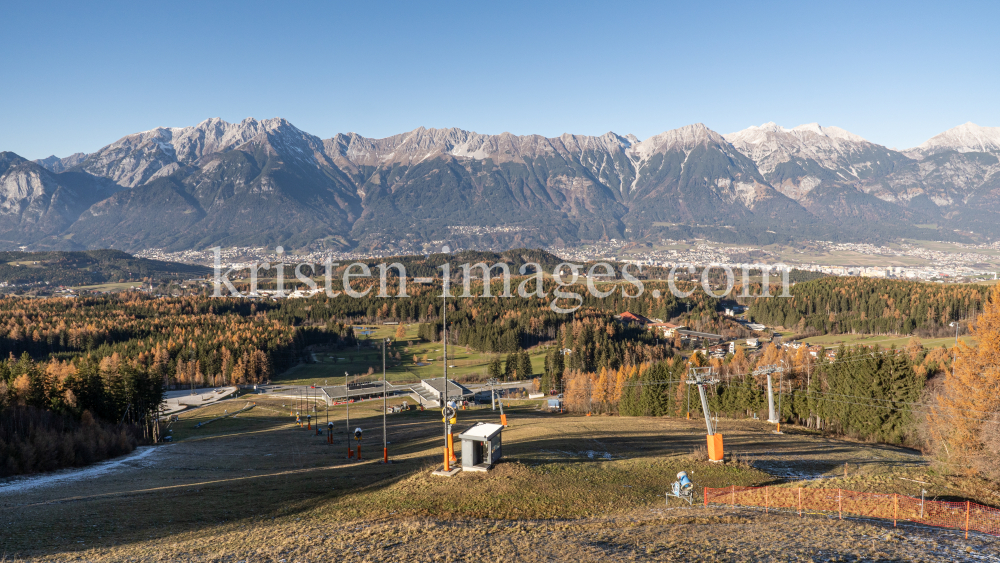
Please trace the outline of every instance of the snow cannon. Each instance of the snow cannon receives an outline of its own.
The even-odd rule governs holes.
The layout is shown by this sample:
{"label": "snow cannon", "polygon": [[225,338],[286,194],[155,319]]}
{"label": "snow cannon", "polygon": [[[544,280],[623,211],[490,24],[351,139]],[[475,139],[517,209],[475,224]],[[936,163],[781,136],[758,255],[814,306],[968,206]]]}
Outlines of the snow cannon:
{"label": "snow cannon", "polygon": [[677,474],[677,481],[673,482],[671,492],[666,494],[668,504],[671,496],[686,501],[691,505],[693,504],[694,496],[694,485],[689,478],[686,472],[682,471]]}
{"label": "snow cannon", "polygon": [[680,490],[685,491],[689,490],[693,488],[693,484],[690,480],[685,472],[683,470],[677,474],[677,481],[680,486]]}

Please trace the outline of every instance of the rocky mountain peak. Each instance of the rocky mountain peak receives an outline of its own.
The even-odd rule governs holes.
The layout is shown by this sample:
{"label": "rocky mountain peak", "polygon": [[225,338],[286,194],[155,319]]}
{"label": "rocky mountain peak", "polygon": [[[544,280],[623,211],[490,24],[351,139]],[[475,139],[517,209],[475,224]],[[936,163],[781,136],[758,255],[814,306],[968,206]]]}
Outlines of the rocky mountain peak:
{"label": "rocky mountain peak", "polygon": [[[259,120],[251,117],[236,123],[230,123],[220,118],[210,118],[194,126],[182,127],[162,127],[126,136],[90,155],[79,166],[88,173],[108,178],[125,187],[135,187],[158,177],[172,173],[186,165],[197,165],[210,155],[236,149],[255,140],[278,152],[285,148],[301,144],[305,138],[317,146],[322,145],[319,140],[303,132],[283,118]],[[290,155],[297,158],[311,152],[300,147]]]}
{"label": "rocky mountain peak", "polygon": [[26,160],[15,153],[7,151],[2,151],[0,154],[0,175],[4,174],[9,168],[26,161]]}
{"label": "rocky mountain peak", "polygon": [[707,144],[728,146],[727,141],[718,133],[710,129],[702,123],[696,123],[661,133],[644,140],[632,147],[635,153],[643,160],[648,159],[651,155],[672,150],[680,150],[687,152],[699,145]]}
{"label": "rocky mountain peak", "polygon": [[769,122],[758,126],[752,126],[740,131],[723,135],[726,140],[739,148],[741,146],[771,144],[782,144],[788,146],[824,145],[831,146],[847,143],[869,143],[863,138],[838,127],[830,126],[823,127],[817,123],[812,123],[800,125],[793,128],[785,128],[773,122]]}
{"label": "rocky mountain peak", "polygon": [[739,151],[754,161],[758,169],[775,188],[793,199],[802,200],[818,186],[852,184],[875,179],[891,172],[908,159],[899,153],[874,144],[841,128],[812,123],[786,128],[772,122],[725,135],[726,139]]}
{"label": "rocky mountain peak", "polygon": [[71,169],[84,161],[89,154],[83,153],[75,153],[67,157],[61,158],[54,155],[41,159],[34,161],[51,172],[58,173]]}
{"label": "rocky mountain peak", "polygon": [[931,138],[917,147],[910,149],[905,153],[919,157],[946,151],[967,152],[986,152],[995,153],[1000,152],[1000,127],[983,127],[968,121],[967,123],[957,126]]}

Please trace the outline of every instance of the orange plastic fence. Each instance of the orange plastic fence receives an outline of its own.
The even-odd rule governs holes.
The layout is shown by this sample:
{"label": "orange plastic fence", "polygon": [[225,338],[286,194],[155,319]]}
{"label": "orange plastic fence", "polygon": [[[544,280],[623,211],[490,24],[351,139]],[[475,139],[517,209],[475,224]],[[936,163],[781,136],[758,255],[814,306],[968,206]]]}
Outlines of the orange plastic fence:
{"label": "orange plastic fence", "polygon": [[975,531],[1000,537],[1000,510],[970,502],[951,502],[927,500],[896,494],[865,493],[840,489],[771,487],[732,487],[726,488],[704,488],[704,504],[736,505],[797,510],[800,515],[805,511],[816,511],[866,517],[897,521],[908,521],[937,527],[952,528],[967,531]]}

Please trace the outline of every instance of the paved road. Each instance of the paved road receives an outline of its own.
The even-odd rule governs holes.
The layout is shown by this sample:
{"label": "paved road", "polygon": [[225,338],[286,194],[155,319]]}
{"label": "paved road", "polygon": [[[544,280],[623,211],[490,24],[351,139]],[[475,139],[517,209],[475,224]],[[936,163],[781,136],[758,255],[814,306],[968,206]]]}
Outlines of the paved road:
{"label": "paved road", "polygon": [[195,389],[193,395],[191,390],[171,391],[165,393],[165,400],[161,410],[161,414],[167,415],[176,413],[189,408],[207,405],[236,394],[238,390],[237,387],[224,387],[222,388],[205,388]]}

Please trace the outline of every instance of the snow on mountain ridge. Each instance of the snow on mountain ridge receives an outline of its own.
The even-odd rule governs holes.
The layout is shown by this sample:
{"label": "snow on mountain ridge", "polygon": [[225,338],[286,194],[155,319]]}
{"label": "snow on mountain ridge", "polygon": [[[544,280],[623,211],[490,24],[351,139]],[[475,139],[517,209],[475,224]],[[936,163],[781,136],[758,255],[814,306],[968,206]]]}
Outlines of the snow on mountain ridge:
{"label": "snow on mountain ridge", "polygon": [[125,187],[135,187],[163,175],[162,170],[176,170],[175,164],[195,165],[204,158],[213,154],[238,148],[256,140],[274,140],[277,144],[293,146],[305,137],[311,140],[318,146],[322,145],[319,140],[299,130],[283,118],[259,120],[247,118],[239,123],[230,123],[218,118],[210,118],[194,126],[182,127],[161,127],[125,136],[90,155],[80,164],[84,170],[95,175],[106,177]]}
{"label": "snow on mountain ridge", "polygon": [[1000,127],[987,127],[976,125],[970,121],[950,129],[931,138],[920,145],[905,152],[920,156],[951,150],[959,152],[1000,152]]}
{"label": "snow on mountain ridge", "polygon": [[831,139],[857,143],[869,143],[866,139],[835,126],[822,126],[815,122],[801,125],[791,128],[785,128],[773,122],[768,122],[758,126],[752,126],[740,131],[723,135],[725,139],[731,143],[735,141],[751,144],[758,144],[766,142],[768,138],[768,133],[782,133],[791,135],[803,142],[815,136]]}
{"label": "snow on mountain ridge", "polygon": [[855,175],[848,162],[852,154],[858,153],[875,145],[859,136],[837,127],[825,127],[815,123],[800,125],[790,129],[779,126],[772,122],[757,126],[752,126],[738,132],[726,134],[724,138],[742,153],[753,160],[765,176],[774,171],[777,166],[794,158],[805,158],[816,161],[822,166],[831,170],[848,169],[851,176]]}

